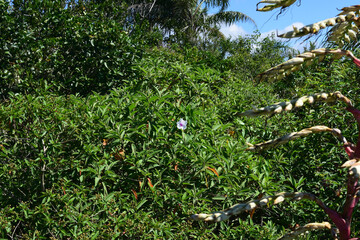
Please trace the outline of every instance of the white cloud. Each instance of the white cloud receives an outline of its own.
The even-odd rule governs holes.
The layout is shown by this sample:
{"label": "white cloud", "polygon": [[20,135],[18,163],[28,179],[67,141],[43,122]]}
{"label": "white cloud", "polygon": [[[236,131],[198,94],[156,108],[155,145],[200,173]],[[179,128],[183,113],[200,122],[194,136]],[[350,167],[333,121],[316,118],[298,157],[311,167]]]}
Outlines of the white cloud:
{"label": "white cloud", "polygon": [[220,31],[227,37],[237,38],[240,34],[240,36],[246,36],[244,35],[248,34],[242,27],[235,24],[228,25],[222,24],[220,26]]}

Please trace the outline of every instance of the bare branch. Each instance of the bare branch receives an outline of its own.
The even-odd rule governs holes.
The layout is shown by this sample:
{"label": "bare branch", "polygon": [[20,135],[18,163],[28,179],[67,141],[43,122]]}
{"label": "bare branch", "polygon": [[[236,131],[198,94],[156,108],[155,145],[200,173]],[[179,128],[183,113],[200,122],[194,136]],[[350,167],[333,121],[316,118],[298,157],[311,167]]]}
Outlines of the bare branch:
{"label": "bare branch", "polygon": [[14,236],[17,229],[21,222],[22,221],[19,221],[13,231],[12,235],[9,237],[12,239],[14,239]]}

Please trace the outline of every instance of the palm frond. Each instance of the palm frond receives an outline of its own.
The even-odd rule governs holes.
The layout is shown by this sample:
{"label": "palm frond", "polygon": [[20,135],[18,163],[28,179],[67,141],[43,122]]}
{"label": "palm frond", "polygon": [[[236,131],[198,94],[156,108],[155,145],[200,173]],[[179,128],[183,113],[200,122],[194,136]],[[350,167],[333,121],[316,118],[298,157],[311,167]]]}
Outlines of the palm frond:
{"label": "palm frond", "polygon": [[229,6],[229,0],[204,0],[204,2],[208,8],[209,7],[213,8],[216,7],[221,7],[220,12],[225,11]]}
{"label": "palm frond", "polygon": [[233,23],[241,21],[242,22],[250,22],[254,24],[256,27],[256,24],[254,20],[252,18],[245,14],[237,11],[224,11],[215,14],[208,17],[207,21],[211,24],[222,23],[229,25],[233,24]]}

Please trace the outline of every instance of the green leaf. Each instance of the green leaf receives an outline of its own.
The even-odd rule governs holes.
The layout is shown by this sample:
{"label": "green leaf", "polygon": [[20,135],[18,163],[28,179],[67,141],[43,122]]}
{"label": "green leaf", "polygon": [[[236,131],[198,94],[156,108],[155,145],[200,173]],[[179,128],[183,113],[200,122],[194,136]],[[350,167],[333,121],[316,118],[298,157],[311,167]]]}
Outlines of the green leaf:
{"label": "green leaf", "polygon": [[101,178],[102,177],[95,177],[95,186],[94,184],[95,188],[97,186],[99,181]]}
{"label": "green leaf", "polygon": [[142,200],[137,204],[136,209],[137,210],[139,210],[147,201],[148,200],[144,199]]}
{"label": "green leaf", "polygon": [[222,201],[226,200],[226,197],[218,196],[214,197],[211,199],[214,200]]}

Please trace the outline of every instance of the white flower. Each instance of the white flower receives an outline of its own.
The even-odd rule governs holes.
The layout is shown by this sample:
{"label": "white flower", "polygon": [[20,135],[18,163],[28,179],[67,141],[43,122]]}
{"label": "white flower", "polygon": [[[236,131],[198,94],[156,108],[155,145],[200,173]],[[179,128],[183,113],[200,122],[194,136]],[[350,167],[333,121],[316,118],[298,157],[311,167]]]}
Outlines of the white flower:
{"label": "white flower", "polygon": [[177,128],[183,130],[185,130],[186,129],[187,121],[186,121],[181,118],[179,122],[177,122]]}

